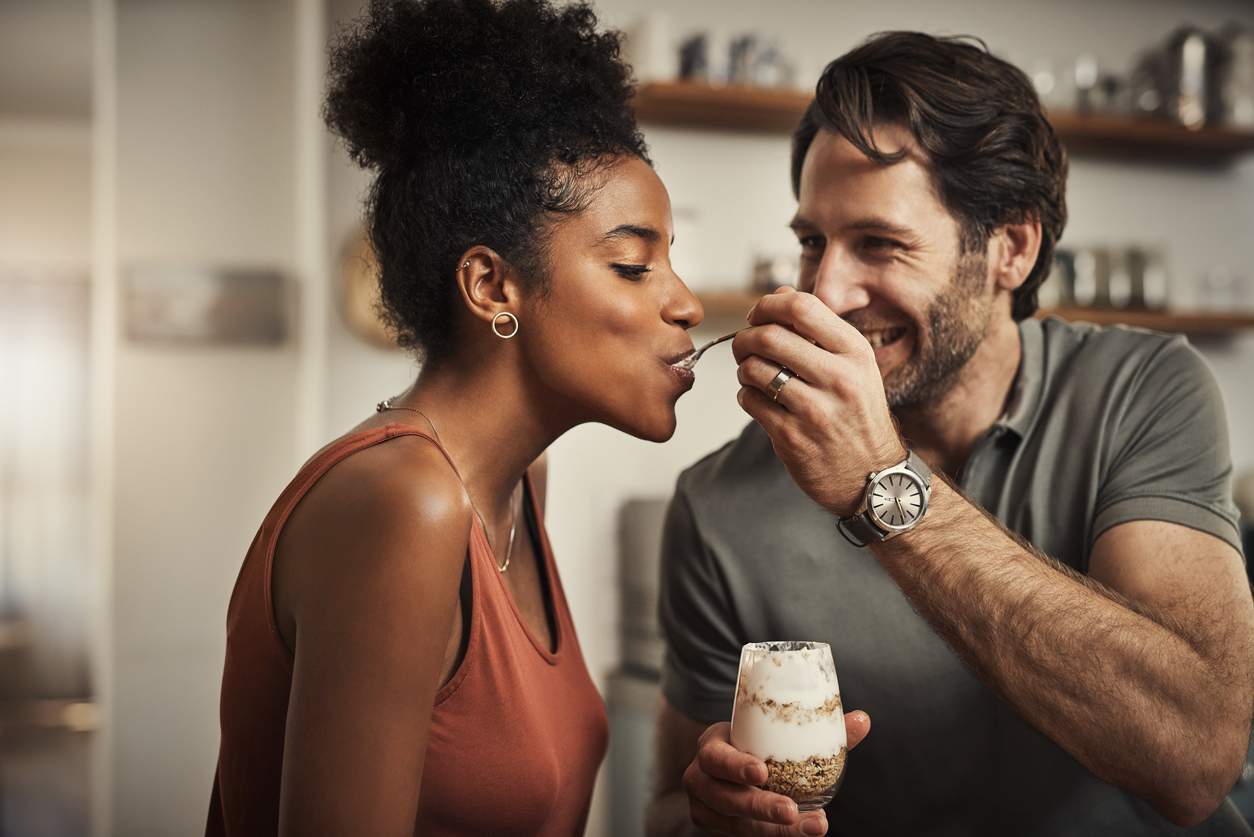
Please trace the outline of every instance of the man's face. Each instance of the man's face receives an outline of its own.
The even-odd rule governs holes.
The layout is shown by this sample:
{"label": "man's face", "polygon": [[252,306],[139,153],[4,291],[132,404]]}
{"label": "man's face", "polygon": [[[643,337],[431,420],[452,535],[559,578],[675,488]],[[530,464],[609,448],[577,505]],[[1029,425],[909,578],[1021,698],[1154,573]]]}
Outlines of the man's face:
{"label": "man's face", "polygon": [[801,173],[798,211],[792,225],[801,245],[800,290],[811,292],[866,336],[873,346],[890,407],[906,409],[934,402],[950,390],[983,338],[994,306],[986,252],[962,254],[959,223],[940,201],[925,163],[906,129],[888,125],[875,132],[876,144],[885,152],[912,149],[905,159],[887,167],[871,161],[840,135],[821,130],[807,153]]}

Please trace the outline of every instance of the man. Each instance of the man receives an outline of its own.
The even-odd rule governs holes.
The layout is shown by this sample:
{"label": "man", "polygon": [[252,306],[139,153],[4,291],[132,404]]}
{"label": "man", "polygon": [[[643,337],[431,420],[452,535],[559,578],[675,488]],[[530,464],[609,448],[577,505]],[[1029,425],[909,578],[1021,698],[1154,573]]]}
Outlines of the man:
{"label": "man", "polygon": [[[1244,762],[1254,701],[1254,609],[1239,547],[1222,404],[1209,370],[1182,338],[1031,319],[1065,221],[1066,160],[1025,75],[975,45],[911,33],[886,33],[830,65],[794,138],[793,183],[799,206],[792,224],[801,245],[800,293],[785,291],[759,300],[735,344],[742,406],[755,421],[739,438],[681,476],[665,529],[660,615],[668,642],[658,734],[659,794],[650,812],[650,833],[821,834],[864,835],[1101,835],[1190,833],[1251,834],[1226,797]],[[800,817],[791,801],[760,789],[766,765],[729,747],[728,730],[740,645],[779,638],[830,642],[846,705],[865,708],[876,728],[849,756],[845,783],[827,812]],[[866,715],[847,715],[851,744],[867,733]]]}

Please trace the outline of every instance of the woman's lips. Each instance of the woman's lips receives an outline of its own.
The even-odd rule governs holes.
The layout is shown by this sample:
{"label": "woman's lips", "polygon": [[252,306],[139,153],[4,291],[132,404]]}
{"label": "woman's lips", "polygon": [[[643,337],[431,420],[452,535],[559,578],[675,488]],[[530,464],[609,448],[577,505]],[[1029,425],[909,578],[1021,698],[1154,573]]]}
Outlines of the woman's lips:
{"label": "woman's lips", "polygon": [[683,386],[683,390],[686,391],[692,387],[695,381],[695,373],[691,370],[684,367],[671,364],[667,364],[667,368]]}
{"label": "woman's lips", "polygon": [[693,346],[688,349],[662,359],[669,366],[676,367],[692,355],[696,351]]}

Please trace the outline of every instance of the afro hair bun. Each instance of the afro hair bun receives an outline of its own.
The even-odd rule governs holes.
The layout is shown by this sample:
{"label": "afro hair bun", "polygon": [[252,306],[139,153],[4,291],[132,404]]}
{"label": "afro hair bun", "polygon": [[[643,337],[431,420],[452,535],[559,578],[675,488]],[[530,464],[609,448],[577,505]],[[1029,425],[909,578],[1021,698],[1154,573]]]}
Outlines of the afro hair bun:
{"label": "afro hair bun", "polygon": [[626,155],[649,159],[629,102],[633,91],[630,68],[622,62],[617,32],[597,32],[595,14],[584,2],[557,8],[545,0],[372,0],[363,16],[342,32],[330,52],[330,85],[323,115],[329,127],[342,137],[353,161],[376,172],[366,204],[368,234],[378,260],[383,313],[401,345],[431,360],[453,350],[454,271],[468,248],[483,245],[497,252],[535,290],[547,283],[546,225],[555,218],[580,211],[600,181],[593,175],[608,162]]}
{"label": "afro hair bun", "polygon": [[580,136],[593,152],[618,128],[598,123],[621,117],[632,92],[630,68],[619,60],[619,35],[615,32],[597,33],[595,13],[583,2],[557,10],[542,0],[372,0],[364,17],[342,33],[331,53],[331,83],[325,113],[328,125],[344,138],[349,153],[360,166],[382,169],[410,159],[491,145],[502,136],[549,135],[556,127],[562,134]]}

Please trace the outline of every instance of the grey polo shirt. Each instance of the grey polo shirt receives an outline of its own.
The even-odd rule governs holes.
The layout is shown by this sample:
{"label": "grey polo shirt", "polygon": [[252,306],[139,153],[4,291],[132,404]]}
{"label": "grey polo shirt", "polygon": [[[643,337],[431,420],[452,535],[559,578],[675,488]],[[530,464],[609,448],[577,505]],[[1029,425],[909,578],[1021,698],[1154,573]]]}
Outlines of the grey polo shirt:
{"label": "grey polo shirt", "polygon": [[[740,648],[745,642],[788,639],[831,643],[846,707],[866,709],[874,721],[871,735],[851,753],[846,781],[829,811],[834,833],[844,835],[1134,835],[1179,833],[1138,798],[1097,778],[993,696],[917,612],[869,551],[854,548],[839,535],[833,516],[801,493],[774,454],[767,434],[752,423],[739,438],[686,471],[679,480],[665,526],[659,615],[668,644],[663,673],[664,696],[681,712],[704,723],[730,719]],[[961,473],[961,485],[974,499],[1043,551],[1086,573],[1091,547],[1104,531],[1123,522],[1144,519],[1171,521],[1214,535],[1240,550],[1236,511],[1230,500],[1228,440],[1221,396],[1205,363],[1184,339],[1123,328],[1102,329],[1052,320],[1021,322],[1022,359],[1008,410],[979,443]],[[1222,835],[1252,833],[1228,803],[1190,834]]]}

